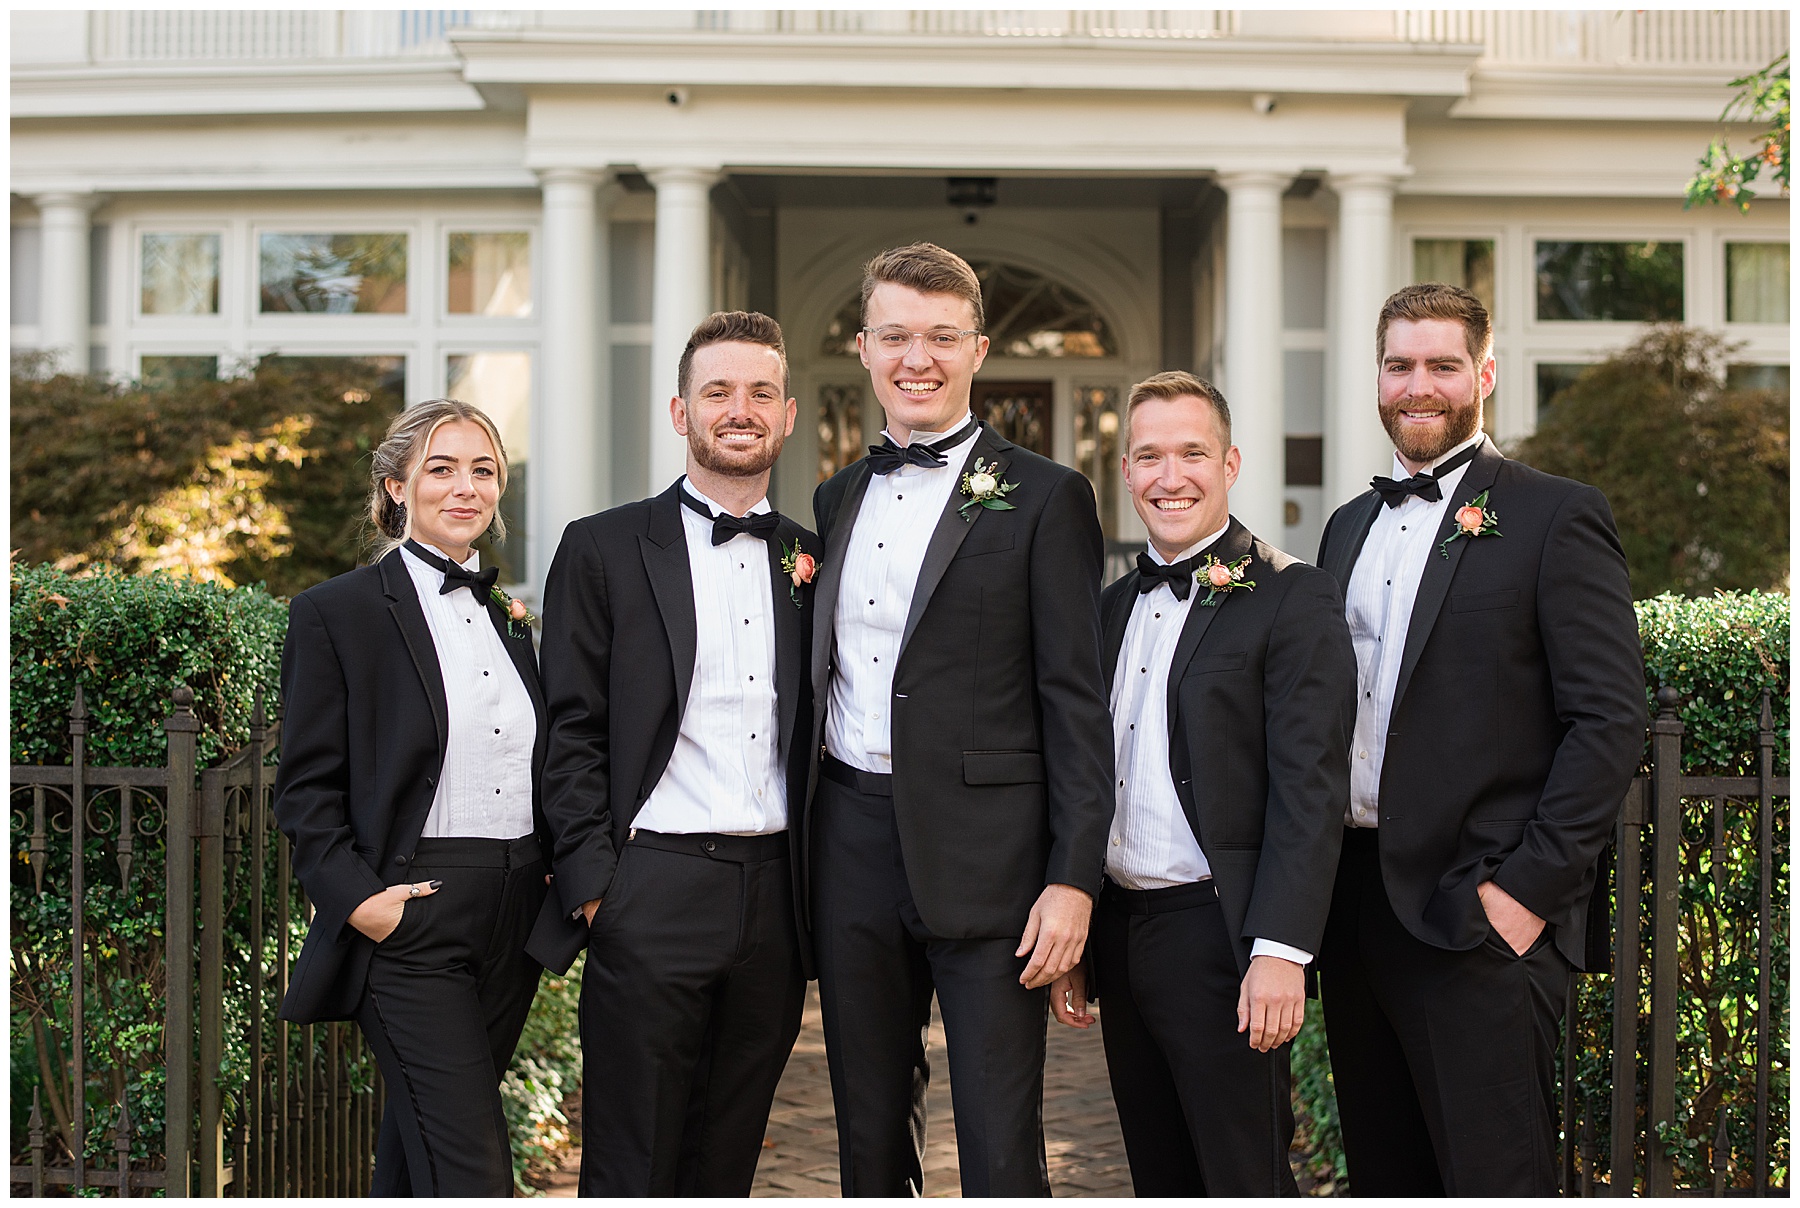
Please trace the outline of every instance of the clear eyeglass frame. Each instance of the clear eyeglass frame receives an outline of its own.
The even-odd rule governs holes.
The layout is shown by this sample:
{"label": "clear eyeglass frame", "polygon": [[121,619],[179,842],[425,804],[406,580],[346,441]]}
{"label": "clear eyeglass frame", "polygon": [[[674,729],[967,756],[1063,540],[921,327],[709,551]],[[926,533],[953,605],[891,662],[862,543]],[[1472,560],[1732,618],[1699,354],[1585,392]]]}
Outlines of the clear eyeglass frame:
{"label": "clear eyeglass frame", "polygon": [[937,360],[946,360],[958,355],[968,337],[979,335],[979,331],[972,329],[963,330],[940,328],[924,332],[911,331],[897,326],[885,326],[878,328],[863,328],[862,332],[872,338],[873,348],[888,359],[896,359],[910,350],[915,340],[921,341],[927,352]]}

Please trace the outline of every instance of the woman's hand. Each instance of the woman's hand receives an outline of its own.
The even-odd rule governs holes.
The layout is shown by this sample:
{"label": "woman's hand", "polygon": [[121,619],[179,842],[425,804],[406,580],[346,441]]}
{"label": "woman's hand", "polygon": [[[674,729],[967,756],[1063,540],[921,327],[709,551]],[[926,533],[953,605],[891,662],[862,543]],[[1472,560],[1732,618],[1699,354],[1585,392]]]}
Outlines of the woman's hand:
{"label": "woman's hand", "polygon": [[406,901],[435,893],[442,884],[441,879],[422,883],[393,885],[365,900],[349,916],[348,922],[361,933],[379,943],[387,939],[400,923]]}

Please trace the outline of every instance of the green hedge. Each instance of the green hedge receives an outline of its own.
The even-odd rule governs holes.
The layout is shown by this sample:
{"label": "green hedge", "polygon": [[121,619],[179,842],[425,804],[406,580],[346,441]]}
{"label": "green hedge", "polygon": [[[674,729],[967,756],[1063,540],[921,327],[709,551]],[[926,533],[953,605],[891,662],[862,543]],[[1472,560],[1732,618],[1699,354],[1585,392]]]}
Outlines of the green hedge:
{"label": "green hedge", "polygon": [[[1735,813],[1726,828],[1724,863],[1714,869],[1710,817],[1704,803],[1689,803],[1681,836],[1682,996],[1678,1037],[1678,1099],[1687,1107],[1674,1134],[1660,1140],[1677,1159],[1679,1188],[1711,1187],[1711,1141],[1723,1106],[1734,1151],[1730,1182],[1735,1188],[1748,1186],[1755,1120],[1752,1111],[1756,908],[1759,872],[1755,827],[1747,812]],[[1636,603],[1651,713],[1659,686],[1681,692],[1683,772],[1690,775],[1751,775],[1756,772],[1761,694],[1772,694],[1776,774],[1786,774],[1789,761],[1790,601],[1787,595],[1751,591],[1695,599],[1665,594]],[[1775,815],[1773,975],[1771,981],[1773,1052],[1769,1133],[1774,1183],[1786,1184],[1788,1164],[1788,897],[1790,849],[1787,810],[1778,802]],[[1317,1003],[1309,1003],[1306,1027],[1292,1049],[1298,1138],[1320,1179],[1343,1178],[1344,1168],[1335,1094]],[[1610,1170],[1611,1018],[1614,985],[1611,977],[1579,977],[1577,1003],[1576,1082],[1595,1118],[1596,1166]],[[1648,1013],[1648,965],[1645,961],[1641,1012]],[[1639,907],[1648,918],[1649,893]]]}

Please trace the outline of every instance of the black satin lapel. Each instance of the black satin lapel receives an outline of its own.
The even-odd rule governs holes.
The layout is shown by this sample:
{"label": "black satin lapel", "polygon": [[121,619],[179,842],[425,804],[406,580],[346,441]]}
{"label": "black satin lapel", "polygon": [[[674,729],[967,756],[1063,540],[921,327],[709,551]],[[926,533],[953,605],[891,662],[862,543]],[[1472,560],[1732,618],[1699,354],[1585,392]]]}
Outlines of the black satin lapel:
{"label": "black satin lapel", "polygon": [[829,532],[821,534],[826,543],[814,588],[812,604],[814,615],[811,668],[815,700],[823,702],[833,654],[835,605],[841,583],[841,572],[856,519],[866,493],[871,474],[865,461],[852,465],[841,503],[831,519]]}
{"label": "black satin lapel", "polygon": [[[1233,603],[1230,592],[1210,606],[1202,604],[1208,589],[1197,581],[1193,587],[1193,601],[1171,660],[1167,681],[1166,713],[1171,744],[1175,734],[1178,688],[1186,667],[1193,657],[1218,613]],[[1205,552],[1222,562],[1232,563],[1250,551],[1252,537],[1247,529],[1233,517],[1224,535]],[[1245,578],[1255,580],[1254,563]]]}
{"label": "black satin lapel", "polygon": [[[959,510],[966,501],[958,488],[953,488],[935,527],[922,561],[919,576],[915,584],[897,658],[904,658],[906,646],[918,625],[934,591],[963,542],[988,509],[976,506],[966,516]],[[1003,480],[1007,464],[1004,453],[1013,447],[984,425],[957,472],[959,485],[963,475],[969,473],[976,458],[996,458],[993,470],[996,478]]]}
{"label": "black satin lapel", "polygon": [[1337,580],[1341,593],[1347,593],[1350,578],[1357,560],[1382,506],[1381,496],[1372,491],[1352,503],[1352,510],[1345,513],[1347,533],[1336,544],[1326,568]]}
{"label": "black satin lapel", "polygon": [[641,554],[669,640],[677,691],[678,717],[684,714],[692,679],[697,647],[697,624],[691,571],[679,503],[674,492],[681,490],[680,483],[652,501],[649,533],[639,538]]}
{"label": "black satin lapel", "polygon": [[[767,542],[771,576],[772,607],[774,611],[775,667],[780,746],[783,768],[793,740],[798,701],[801,691],[801,668],[805,663],[803,607],[795,604],[794,593],[798,592],[803,602],[807,588],[797,588],[781,566],[785,551],[799,539],[799,527],[784,518],[773,539]],[[818,551],[802,550],[816,556]]]}
{"label": "black satin lapel", "polygon": [[1134,586],[1128,586],[1116,592],[1104,618],[1103,647],[1105,682],[1110,690],[1116,671],[1117,662],[1135,602],[1139,595]]}
{"label": "black satin lapel", "polygon": [[410,574],[403,561],[403,555],[396,549],[383,558],[380,563],[385,593],[393,601],[389,611],[395,618],[430,701],[437,735],[437,746],[440,764],[447,748],[447,697],[436,649]]}
{"label": "black satin lapel", "polygon": [[1472,539],[1457,540],[1444,547],[1442,543],[1454,530],[1456,512],[1465,503],[1492,486],[1504,459],[1488,441],[1469,465],[1448,504],[1432,545],[1414,602],[1393,697],[1393,705],[1396,710],[1403,698],[1410,679],[1445,601],[1456,569]]}

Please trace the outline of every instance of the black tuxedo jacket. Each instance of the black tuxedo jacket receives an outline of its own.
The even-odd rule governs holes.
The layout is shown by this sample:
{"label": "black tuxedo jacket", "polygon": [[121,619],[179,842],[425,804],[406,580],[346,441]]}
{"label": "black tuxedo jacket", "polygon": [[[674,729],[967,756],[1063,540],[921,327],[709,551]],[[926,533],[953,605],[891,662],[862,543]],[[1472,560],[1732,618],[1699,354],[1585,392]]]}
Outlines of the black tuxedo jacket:
{"label": "black tuxedo jacket", "polygon": [[[376,562],[310,588],[292,600],[282,662],[283,751],[275,782],[274,814],[291,843],[294,870],[316,911],[281,1009],[282,1018],[303,1023],[355,1018],[375,943],[346,923],[354,908],[386,886],[412,880],[409,866],[431,805],[445,754],[449,715],[439,659],[416,589],[398,549]],[[530,634],[512,635],[499,609],[488,607],[490,617],[531,698],[537,721],[532,763],[535,830],[549,848],[540,781],[546,745],[544,700]]]}
{"label": "black tuxedo jacket", "polygon": [[[908,882],[923,923],[936,936],[955,939],[1018,936],[1046,884],[1065,883],[1097,895],[1113,806],[1111,733],[1100,663],[1097,599],[1103,549],[1093,491],[1080,473],[1011,444],[983,424],[960,472],[968,472],[976,458],[999,462],[999,478],[1018,485],[1006,497],[1015,510],[970,509],[967,521],[957,510],[968,499],[954,490],[929,540],[913,595],[893,678],[892,729],[894,805]],[[871,473],[864,459],[819,486],[813,504],[826,545],[819,573],[812,674],[817,711],[813,749],[818,749],[836,647],[833,625],[842,565]]]}
{"label": "black tuxedo jacket", "polygon": [[[1249,554],[1245,577],[1255,589],[1236,589],[1206,607],[1204,584],[1189,611],[1168,671],[1169,769],[1182,807],[1211,869],[1242,976],[1256,937],[1319,953],[1349,801],[1349,747],[1355,719],[1356,663],[1340,594],[1330,575],[1258,540],[1236,518],[1207,552],[1227,564]],[[1135,571],[1109,586],[1102,596],[1106,674],[1110,684],[1138,591]]]}
{"label": "black tuxedo jacket", "polygon": [[[543,635],[544,687],[552,720],[544,780],[545,807],[554,835],[554,894],[566,915],[607,893],[632,822],[668,766],[688,700],[698,640],[693,584],[678,481],[660,495],[574,521],[566,529],[547,578]],[[807,674],[812,588],[801,586],[798,608],[790,597],[791,578],[780,569],[784,544],[818,556],[820,544],[815,535],[784,516],[767,548],[775,622],[775,667],[781,765],[787,772],[789,829],[798,901],[803,831],[803,804],[809,766],[810,686]],[[588,938],[584,928],[540,956],[551,969],[566,970]],[[802,952],[811,955],[802,930]]]}
{"label": "black tuxedo jacket", "polygon": [[[1588,921],[1597,868],[1643,750],[1646,710],[1642,656],[1623,552],[1607,502],[1596,488],[1542,473],[1504,457],[1485,439],[1446,509],[1414,603],[1399,673],[1379,792],[1382,872],[1395,914],[1417,939],[1444,949],[1472,950],[1490,930],[1476,888],[1489,878],[1554,927],[1557,946],[1577,968],[1595,968],[1605,950],[1588,951]],[[1326,524],[1319,559],[1345,590],[1382,500],[1371,490],[1339,508]],[[1454,530],[1456,511],[1486,489],[1500,536],[1458,537],[1441,557],[1438,544]]]}

